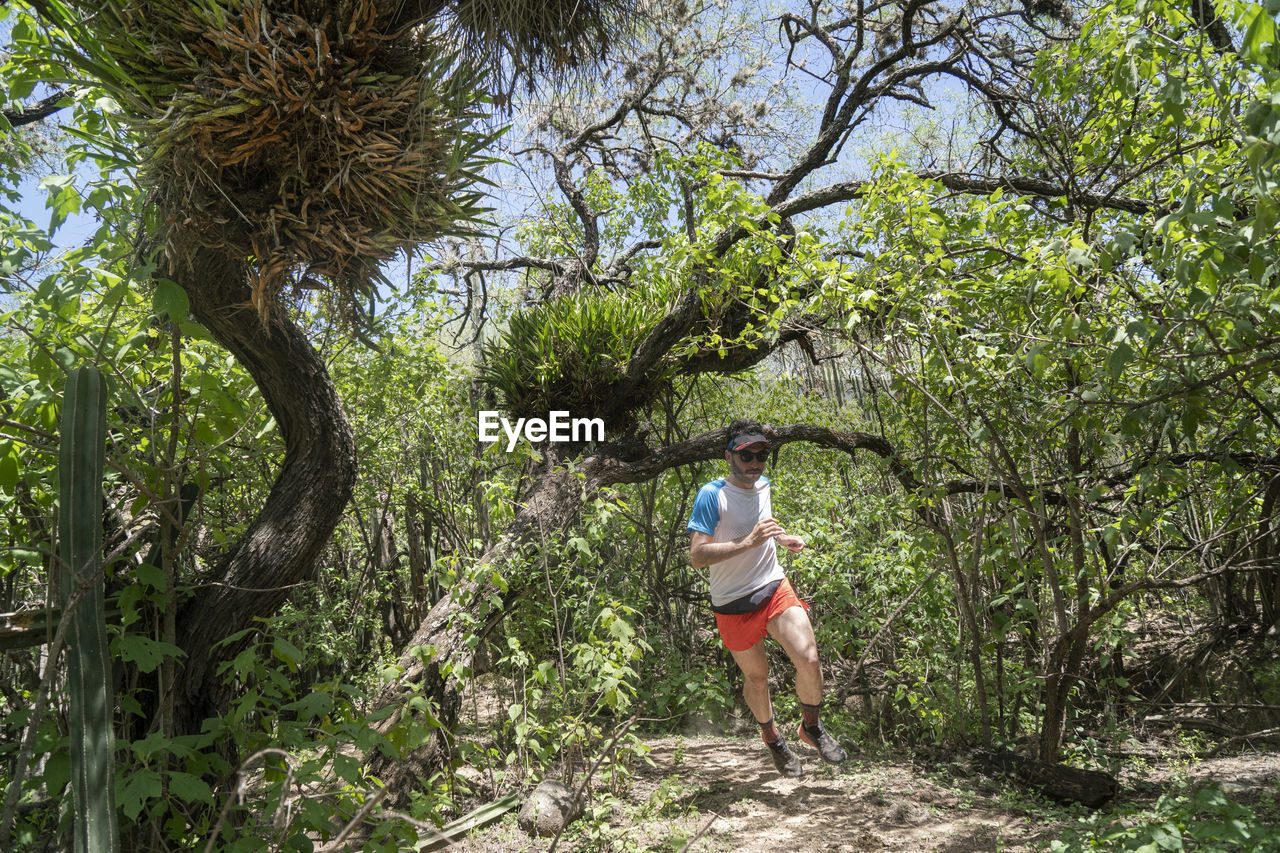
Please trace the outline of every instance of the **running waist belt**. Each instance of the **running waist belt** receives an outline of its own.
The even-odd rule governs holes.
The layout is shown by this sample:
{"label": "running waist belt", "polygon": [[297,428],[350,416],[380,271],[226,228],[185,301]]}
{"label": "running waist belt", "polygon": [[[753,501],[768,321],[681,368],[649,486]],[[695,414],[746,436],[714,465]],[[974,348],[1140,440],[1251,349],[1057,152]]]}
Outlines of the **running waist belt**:
{"label": "running waist belt", "polygon": [[754,612],[769,602],[781,584],[783,579],[779,579],[759,588],[744,596],[720,605],[712,605],[713,612],[725,615],[740,615]]}

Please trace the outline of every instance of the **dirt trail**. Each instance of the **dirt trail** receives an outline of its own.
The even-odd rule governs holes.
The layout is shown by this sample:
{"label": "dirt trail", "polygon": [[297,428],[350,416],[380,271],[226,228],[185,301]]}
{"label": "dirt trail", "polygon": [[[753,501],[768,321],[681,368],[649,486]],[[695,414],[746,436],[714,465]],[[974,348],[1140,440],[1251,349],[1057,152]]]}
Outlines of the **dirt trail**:
{"label": "dirt trail", "polygon": [[[773,768],[767,751],[753,729],[743,734],[673,735],[646,739],[651,764],[638,762],[624,790],[616,791],[612,812],[575,822],[556,848],[567,853],[639,851],[674,853],[702,830],[690,853],[809,853],[813,851],[919,851],[923,853],[974,853],[993,850],[1014,853],[1042,850],[1089,811],[1081,806],[1059,807],[1033,797],[1014,783],[979,774],[963,756],[930,760],[895,754],[861,755],[854,753],[838,769],[824,765],[812,749],[789,738],[806,766],[803,779],[783,779]],[[1256,753],[1194,761],[1173,744],[1129,738],[1121,747],[1134,758],[1130,770],[1120,775],[1122,800],[1151,802],[1173,780],[1214,782],[1246,799],[1280,788],[1280,753]],[[451,848],[459,853],[546,853],[550,841],[531,838],[518,829],[513,811],[500,822],[465,839]],[[505,703],[493,690],[472,705],[478,727],[495,724],[505,713]]]}
{"label": "dirt trail", "polygon": [[[1015,787],[973,772],[964,760],[932,763],[854,756],[838,769],[822,765],[813,750],[799,746],[807,774],[802,779],[784,779],[775,772],[762,745],[752,736],[663,737],[650,740],[652,766],[642,764],[594,837],[584,837],[580,820],[557,846],[560,851],[650,851],[672,853],[701,830],[705,830],[691,849],[696,853],[808,853],[812,851],[919,851],[923,853],[964,853],[1042,850],[1088,810],[1038,805]],[[1280,778],[1280,754],[1265,754],[1214,759],[1175,770],[1188,778],[1218,781],[1227,789],[1275,785]],[[504,821],[460,842],[454,849],[463,853],[510,853],[548,850],[549,841],[529,838],[516,827],[512,813]],[[1150,796],[1171,771],[1154,766],[1142,779],[1122,777],[1123,796]]]}
{"label": "dirt trail", "polygon": [[656,786],[673,775],[690,791],[689,802],[699,810],[700,826],[715,817],[699,845],[702,849],[766,853],[781,851],[856,851],[870,850],[963,851],[1023,849],[1023,843],[1045,835],[1044,825],[982,802],[980,793],[941,786],[913,767],[855,758],[837,770],[822,765],[813,751],[798,747],[807,769],[804,779],[784,779],[773,770],[763,746],[747,736],[736,738],[667,738],[651,742],[653,766],[639,774],[631,796],[642,796],[647,783]]}
{"label": "dirt trail", "polygon": [[[931,772],[922,766],[854,756],[838,769],[823,765],[812,750],[798,746],[807,774],[799,780],[779,777],[758,739],[747,736],[666,737],[649,740],[651,765],[641,764],[608,821],[607,839],[596,839],[594,845],[567,833],[558,850],[615,849],[674,851],[705,827],[693,850],[741,853],[806,853],[810,851],[946,851],[1022,851],[1042,848],[1058,831],[1039,816],[998,801],[1004,786],[980,776],[936,781],[968,770],[958,765],[947,773]],[[547,841],[527,838],[509,819],[464,841],[457,849],[466,853],[547,850]]]}

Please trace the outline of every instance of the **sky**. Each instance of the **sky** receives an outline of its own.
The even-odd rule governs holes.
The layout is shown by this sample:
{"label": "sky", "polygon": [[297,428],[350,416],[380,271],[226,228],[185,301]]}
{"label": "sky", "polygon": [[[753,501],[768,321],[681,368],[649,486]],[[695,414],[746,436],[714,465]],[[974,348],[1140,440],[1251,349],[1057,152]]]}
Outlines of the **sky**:
{"label": "sky", "polygon": [[[51,221],[51,210],[46,206],[48,191],[40,185],[43,175],[36,175],[27,178],[18,186],[18,191],[21,195],[21,200],[15,208],[15,212],[43,228],[47,228]],[[56,245],[63,250],[79,246],[92,237],[97,227],[97,223],[93,215],[81,213],[69,216],[54,235]]]}
{"label": "sky", "polygon": [[[47,192],[40,184],[45,172],[38,166],[16,188],[21,197],[19,203],[13,207],[14,212],[45,229],[50,224],[51,212],[46,206]],[[80,245],[93,234],[96,227],[92,216],[71,216],[55,236],[56,245],[64,249]],[[0,43],[8,43],[13,21],[0,15]],[[56,115],[47,121],[57,121]]]}

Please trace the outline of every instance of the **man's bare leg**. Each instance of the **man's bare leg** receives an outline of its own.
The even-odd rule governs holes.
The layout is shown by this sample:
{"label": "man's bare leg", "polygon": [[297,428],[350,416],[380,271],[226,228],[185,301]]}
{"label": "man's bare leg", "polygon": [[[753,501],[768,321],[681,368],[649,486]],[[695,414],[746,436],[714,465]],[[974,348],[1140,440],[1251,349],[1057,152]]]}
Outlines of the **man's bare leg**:
{"label": "man's bare leg", "polygon": [[795,679],[797,695],[803,704],[818,705],[822,702],[823,681],[815,637],[805,609],[797,605],[788,608],[768,622],[768,631],[782,646],[796,669]]}
{"label": "man's bare leg", "polygon": [[774,722],[768,683],[769,665],[763,641],[744,651],[730,651],[744,675],[743,696],[761,729],[762,737],[769,748],[775,767],[782,776],[797,777],[803,775],[802,763],[789,748]]}
{"label": "man's bare leg", "polygon": [[744,675],[743,697],[758,723],[763,723],[772,719],[772,710],[768,682],[769,668],[767,655],[762,641],[744,651],[730,651]]}
{"label": "man's bare leg", "polygon": [[814,634],[807,613],[803,607],[796,605],[786,609],[768,623],[768,632],[781,644],[796,668],[796,692],[801,703],[804,719],[799,732],[800,738],[817,750],[825,761],[834,764],[845,761],[846,753],[836,740],[822,728],[819,715],[822,698],[823,681]]}

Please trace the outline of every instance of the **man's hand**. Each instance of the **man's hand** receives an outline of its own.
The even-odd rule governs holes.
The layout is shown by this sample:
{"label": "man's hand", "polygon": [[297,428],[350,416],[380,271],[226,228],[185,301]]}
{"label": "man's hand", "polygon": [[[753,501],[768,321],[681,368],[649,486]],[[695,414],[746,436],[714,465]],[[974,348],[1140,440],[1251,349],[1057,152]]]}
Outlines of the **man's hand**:
{"label": "man's hand", "polygon": [[715,543],[711,535],[701,531],[693,531],[690,543],[690,561],[693,566],[700,569],[717,562],[724,561],[773,539],[794,553],[806,547],[804,541],[798,537],[786,534],[784,528],[772,517],[758,522],[750,533],[734,541]]}
{"label": "man's hand", "polygon": [[797,536],[784,534],[777,537],[777,543],[785,547],[792,553],[797,553],[803,549],[806,545],[803,539]]}
{"label": "man's hand", "polygon": [[748,547],[754,547],[759,545],[771,538],[785,536],[785,531],[773,517],[758,522],[744,542]]}

